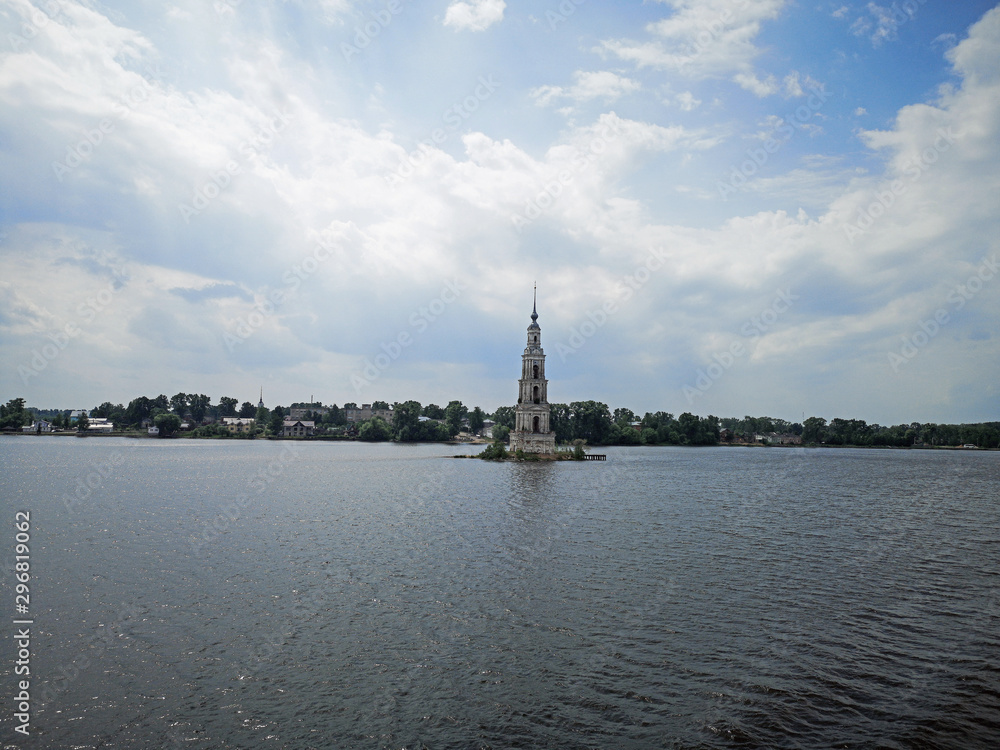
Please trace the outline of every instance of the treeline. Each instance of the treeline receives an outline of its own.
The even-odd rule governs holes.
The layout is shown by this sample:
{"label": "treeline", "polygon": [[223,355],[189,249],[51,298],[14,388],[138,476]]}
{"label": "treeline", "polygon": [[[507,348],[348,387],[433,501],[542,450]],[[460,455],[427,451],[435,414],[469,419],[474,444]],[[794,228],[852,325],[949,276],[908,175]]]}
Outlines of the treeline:
{"label": "treeline", "polygon": [[909,447],[914,445],[949,446],[975,445],[980,448],[995,449],[1000,448],[1000,422],[969,424],[958,424],[914,423],[891,426],[868,424],[863,420],[835,418],[828,423],[824,418],[810,417],[803,422],[802,437],[805,443],[836,445]]}
{"label": "treeline", "polygon": [[[1000,449],[1000,422],[969,424],[915,423],[885,426],[854,419],[809,417],[801,424],[770,417],[719,418],[713,415],[702,417],[690,413],[646,412],[641,418],[628,408],[611,409],[602,402],[583,401],[550,405],[550,423],[559,444],[585,440],[589,445],[711,445],[719,443],[721,428],[752,439],[754,435],[777,433],[801,436],[803,443],[845,446],[960,446],[969,444],[988,449]],[[449,440],[465,428],[478,435],[486,419],[494,420],[493,438],[505,441],[515,424],[515,406],[502,406],[490,415],[477,406],[470,409],[455,399],[444,406],[408,401],[394,403],[392,423],[376,418],[360,423],[348,423],[344,410],[359,408],[351,401],[342,406],[295,402],[288,407],[259,408],[251,403],[224,396],[215,405],[208,395],[178,393],[173,396],[139,397],[125,405],[105,402],[89,411],[89,416],[109,419],[118,430],[139,429],[147,419],[161,428],[161,434],[178,430],[182,419],[191,421],[196,437],[232,436],[218,421],[225,417],[237,416],[255,419],[255,428],[241,437],[279,435],[291,409],[306,409],[303,419],[316,422],[316,435],[355,437],[371,441],[390,440],[404,442]],[[26,408],[24,398],[15,398],[0,406],[0,429],[17,430],[41,417],[64,429],[80,428],[83,423],[70,417],[70,410],[45,410]],[[390,409],[387,401],[373,401],[372,410]]]}
{"label": "treeline", "polygon": [[[568,443],[581,439],[592,445],[712,445],[719,442],[720,420],[712,415],[700,417],[690,413],[683,413],[678,417],[666,412],[646,413],[641,419],[629,408],[617,408],[612,412],[606,404],[594,401],[550,404],[550,428],[555,432],[557,443]],[[515,406],[498,408],[493,418],[509,432],[515,425]],[[508,434],[494,427],[493,436],[504,440]]]}

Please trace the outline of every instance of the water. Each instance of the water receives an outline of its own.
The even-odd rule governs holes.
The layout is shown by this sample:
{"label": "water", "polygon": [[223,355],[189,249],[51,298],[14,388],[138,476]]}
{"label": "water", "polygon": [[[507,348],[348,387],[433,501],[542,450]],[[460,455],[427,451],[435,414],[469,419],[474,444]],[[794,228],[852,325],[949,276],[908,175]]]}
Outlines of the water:
{"label": "water", "polygon": [[[454,447],[283,443],[49,438],[0,438],[0,474],[7,528],[3,597],[9,601],[14,510],[32,513],[33,748],[820,748],[994,748],[1000,740],[1000,511],[1000,453],[780,449],[609,449],[607,463],[501,464],[446,458]],[[1,695],[14,696],[11,647],[5,647]],[[3,742],[14,742],[9,700],[4,702]]]}

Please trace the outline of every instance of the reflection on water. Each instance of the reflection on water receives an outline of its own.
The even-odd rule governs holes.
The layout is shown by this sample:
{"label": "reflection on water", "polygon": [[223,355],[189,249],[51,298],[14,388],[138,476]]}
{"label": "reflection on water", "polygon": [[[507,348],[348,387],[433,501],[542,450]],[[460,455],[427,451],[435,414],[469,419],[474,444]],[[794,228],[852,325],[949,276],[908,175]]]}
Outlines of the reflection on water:
{"label": "reflection on water", "polygon": [[[37,517],[32,558],[39,572],[32,594],[37,631],[35,723],[41,747],[386,747],[989,747],[1000,733],[997,566],[1000,455],[978,453],[780,449],[609,449],[607,463],[498,463],[447,459],[448,446],[305,445],[257,492],[253,478],[282,455],[278,443],[38,439],[0,439],[3,495]],[[70,513],[61,498],[118,451],[125,458]]]}

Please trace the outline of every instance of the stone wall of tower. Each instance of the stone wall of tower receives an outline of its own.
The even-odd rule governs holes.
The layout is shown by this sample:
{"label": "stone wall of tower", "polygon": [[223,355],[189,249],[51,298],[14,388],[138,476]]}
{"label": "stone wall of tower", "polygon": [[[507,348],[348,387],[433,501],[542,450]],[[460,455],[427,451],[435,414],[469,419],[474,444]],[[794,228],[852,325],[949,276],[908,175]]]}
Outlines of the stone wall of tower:
{"label": "stone wall of tower", "polygon": [[511,449],[534,453],[551,453],[555,451],[555,436],[550,427],[550,409],[547,398],[547,380],[545,376],[545,356],[540,339],[540,328],[537,323],[537,310],[532,310],[532,322],[527,331],[527,345],[522,356],[522,369],[518,384],[518,400],[515,411],[515,426],[510,436]]}

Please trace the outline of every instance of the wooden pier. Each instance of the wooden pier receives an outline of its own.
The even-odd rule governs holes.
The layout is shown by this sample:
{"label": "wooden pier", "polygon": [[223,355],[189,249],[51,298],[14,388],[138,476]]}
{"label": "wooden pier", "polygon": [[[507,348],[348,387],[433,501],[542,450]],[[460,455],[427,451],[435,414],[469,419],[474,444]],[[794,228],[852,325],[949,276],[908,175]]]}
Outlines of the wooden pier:
{"label": "wooden pier", "polygon": [[606,461],[606,454],[584,454],[584,460],[593,461]]}

